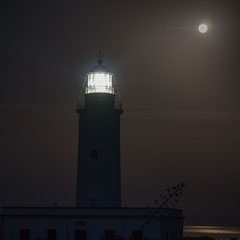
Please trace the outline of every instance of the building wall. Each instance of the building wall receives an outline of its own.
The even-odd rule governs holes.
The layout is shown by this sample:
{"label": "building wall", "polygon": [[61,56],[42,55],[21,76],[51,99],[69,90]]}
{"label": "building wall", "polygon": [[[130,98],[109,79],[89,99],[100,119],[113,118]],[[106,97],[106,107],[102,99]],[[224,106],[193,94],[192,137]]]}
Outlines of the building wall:
{"label": "building wall", "polygon": [[[20,229],[30,229],[31,235],[31,240],[42,239],[47,240],[47,229],[56,229],[58,240],[75,240],[74,236],[75,230],[86,230],[88,240],[96,240],[101,238],[104,234],[104,230],[115,230],[116,234],[120,235],[125,239],[129,239],[133,232],[139,228],[146,220],[146,218],[143,214],[143,212],[147,213],[149,210],[144,209],[145,211],[141,209],[132,211],[126,211],[119,214],[112,210],[107,210],[107,214],[99,214],[99,212],[90,212],[89,215],[77,216],[69,212],[68,215],[66,211],[64,215],[59,210],[48,211],[48,215],[46,215],[46,211],[36,215],[36,212],[31,214],[29,211],[24,214],[24,211],[13,214],[13,213],[4,216],[4,223],[3,227],[4,235],[4,240],[16,240],[20,239]],[[182,238],[183,228],[183,219],[180,215],[170,216],[168,212],[165,216],[161,216],[157,219],[152,220],[144,229],[143,236],[151,239],[175,240],[179,240]]]}

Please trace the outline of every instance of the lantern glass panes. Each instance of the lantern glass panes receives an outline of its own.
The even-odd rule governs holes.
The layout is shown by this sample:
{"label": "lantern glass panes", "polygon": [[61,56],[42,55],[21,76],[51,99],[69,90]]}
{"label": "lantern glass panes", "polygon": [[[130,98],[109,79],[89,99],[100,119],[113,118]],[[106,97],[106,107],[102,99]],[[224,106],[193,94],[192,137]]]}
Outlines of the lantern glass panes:
{"label": "lantern glass panes", "polygon": [[113,94],[114,92],[114,90],[112,84],[112,75],[111,73],[101,72],[91,72],[93,73],[88,73],[87,80],[86,94],[87,93],[109,93]]}

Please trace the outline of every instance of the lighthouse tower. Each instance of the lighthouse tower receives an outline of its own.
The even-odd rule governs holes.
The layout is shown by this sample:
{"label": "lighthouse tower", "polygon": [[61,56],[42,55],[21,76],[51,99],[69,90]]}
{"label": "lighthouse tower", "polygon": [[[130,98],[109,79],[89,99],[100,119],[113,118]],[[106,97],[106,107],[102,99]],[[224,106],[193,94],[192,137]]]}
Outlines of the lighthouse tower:
{"label": "lighthouse tower", "polygon": [[121,207],[121,188],[120,155],[120,117],[122,110],[121,104],[118,100],[119,98],[114,80],[113,75],[103,64],[101,55],[99,55],[98,63],[87,74],[84,89],[85,92],[83,98],[78,106],[77,111],[79,115],[79,131],[78,154],[77,194],[77,207],[84,208],[116,208]]}
{"label": "lighthouse tower", "polygon": [[[61,207],[48,208],[42,207],[3,207],[1,217],[1,228],[4,239],[11,240],[20,239],[24,240],[37,239],[50,239],[54,240],[79,239],[83,240],[92,239],[165,239],[178,240],[183,238],[183,218],[182,211],[178,209],[168,208],[121,208],[121,188],[120,165],[120,116],[123,111],[119,100],[119,96],[113,74],[103,65],[101,57],[100,55],[97,63],[86,75],[86,79],[77,107],[77,112],[79,116],[78,170],[77,183],[77,208]],[[175,199],[179,186],[173,190]]]}

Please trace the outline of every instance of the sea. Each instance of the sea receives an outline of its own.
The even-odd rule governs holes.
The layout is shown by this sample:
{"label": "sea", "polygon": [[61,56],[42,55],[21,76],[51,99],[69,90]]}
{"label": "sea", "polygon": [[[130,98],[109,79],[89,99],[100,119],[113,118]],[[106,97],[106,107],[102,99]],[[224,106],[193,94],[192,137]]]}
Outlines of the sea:
{"label": "sea", "polygon": [[232,227],[214,226],[184,226],[184,236],[190,236],[194,237],[203,236],[207,236],[211,237],[215,239],[224,240],[233,238],[240,239],[240,226],[238,227]]}

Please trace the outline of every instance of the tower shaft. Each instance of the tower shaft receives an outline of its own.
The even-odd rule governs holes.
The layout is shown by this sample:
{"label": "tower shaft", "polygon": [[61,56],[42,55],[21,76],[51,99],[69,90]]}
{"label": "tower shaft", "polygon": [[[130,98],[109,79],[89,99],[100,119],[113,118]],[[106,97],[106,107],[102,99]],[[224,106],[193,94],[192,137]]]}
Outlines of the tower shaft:
{"label": "tower shaft", "polygon": [[77,189],[77,207],[121,207],[121,194],[120,149],[120,116],[123,110],[115,108],[115,95],[106,93],[93,93],[89,94],[85,94],[85,107],[77,110],[79,117],[79,132],[78,155],[78,166]]}

